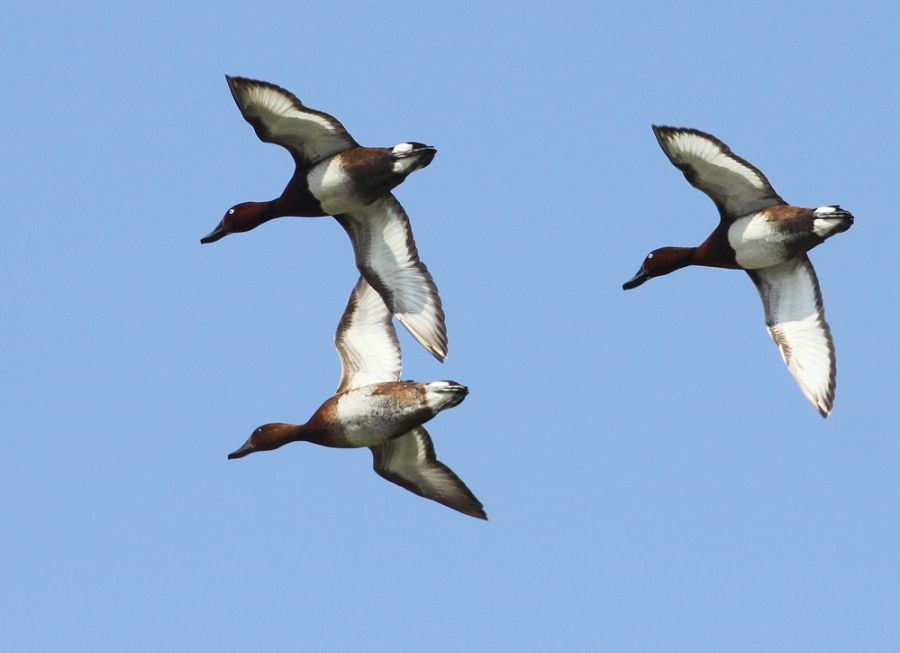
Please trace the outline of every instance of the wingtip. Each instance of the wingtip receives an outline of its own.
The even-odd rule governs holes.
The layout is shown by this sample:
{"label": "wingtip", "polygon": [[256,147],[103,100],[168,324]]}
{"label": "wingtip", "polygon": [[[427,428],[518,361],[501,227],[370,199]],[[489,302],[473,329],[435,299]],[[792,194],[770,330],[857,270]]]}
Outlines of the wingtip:
{"label": "wingtip", "polygon": [[485,521],[489,521],[488,516],[484,509],[482,504],[473,496],[470,501],[462,504],[443,503],[445,505],[462,514]]}
{"label": "wingtip", "polygon": [[[446,326],[439,330],[432,330],[428,336],[424,335],[422,330],[418,329],[416,324],[404,315],[395,313],[394,315],[419,344],[435,358],[441,363],[445,362],[448,356],[448,341],[446,335]],[[441,311],[440,318],[440,325],[443,326],[443,314]]]}
{"label": "wingtip", "polygon": [[225,76],[227,84],[234,100],[240,108],[240,103],[238,100],[238,90],[239,83],[243,78],[236,76],[226,75]]}
{"label": "wingtip", "polygon": [[673,128],[661,125],[655,124],[651,125],[653,133],[659,145],[665,150],[664,146],[664,140],[669,132],[673,131]]}
{"label": "wingtip", "polygon": [[830,394],[825,394],[824,396],[818,397],[811,393],[801,386],[801,389],[806,397],[823,419],[829,417],[833,409],[834,396],[833,387]]}

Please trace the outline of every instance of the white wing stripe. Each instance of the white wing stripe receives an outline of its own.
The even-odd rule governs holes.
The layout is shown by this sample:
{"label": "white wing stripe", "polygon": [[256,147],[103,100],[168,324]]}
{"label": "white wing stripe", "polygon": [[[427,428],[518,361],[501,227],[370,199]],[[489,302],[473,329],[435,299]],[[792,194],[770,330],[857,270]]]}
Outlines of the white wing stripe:
{"label": "white wing stripe", "polygon": [[342,377],[337,393],[374,383],[399,381],[402,362],[401,352],[389,311],[380,296],[361,276],[351,294],[335,335],[335,343],[342,365]]}
{"label": "white wing stripe", "polygon": [[399,202],[390,194],[360,210],[339,216],[338,220],[348,232],[353,243],[359,269],[373,287],[380,292],[394,315],[427,350],[441,361],[447,356],[447,341],[443,310],[436,286],[427,268],[419,259],[407,216]]}
{"label": "white wing stripe", "polygon": [[681,170],[690,183],[713,199],[725,219],[731,219],[757,211],[772,205],[784,203],[761,171],[732,152],[729,147],[713,136],[697,130],[654,126],[654,130],[660,145],[672,163]]}
{"label": "white wing stripe", "polygon": [[310,165],[336,153],[358,145],[338,120],[328,114],[305,107],[298,98],[288,91],[270,83],[237,77],[226,77],[232,94],[243,116],[253,126],[260,140],[279,144],[288,149],[306,165]]}
{"label": "white wing stripe", "polygon": [[823,416],[827,416],[832,410],[836,381],[836,365],[832,336],[824,315],[818,281],[809,259],[804,254],[782,264],[749,272],[759,291],[764,305],[768,332],[778,347],[785,363],[804,394]]}
{"label": "white wing stripe", "polygon": [[375,471],[384,478],[420,496],[430,499],[466,514],[483,519],[487,518],[482,505],[461,479],[445,465],[436,459],[430,436],[424,428],[418,427],[409,432],[372,449]]}

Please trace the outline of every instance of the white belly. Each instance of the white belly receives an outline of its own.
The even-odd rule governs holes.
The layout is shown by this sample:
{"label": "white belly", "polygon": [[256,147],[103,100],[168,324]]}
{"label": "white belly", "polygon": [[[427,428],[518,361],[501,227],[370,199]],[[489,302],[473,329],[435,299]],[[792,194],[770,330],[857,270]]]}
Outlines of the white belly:
{"label": "white belly", "polygon": [[348,212],[356,205],[351,190],[350,179],[336,156],[325,160],[313,167],[308,174],[307,181],[311,193],[318,201],[324,212],[331,215],[336,215]]}
{"label": "white belly", "polygon": [[784,234],[777,231],[763,215],[756,213],[736,220],[728,229],[728,240],[735,253],[736,262],[745,269],[758,269],[768,267],[782,263],[788,258],[784,242]]}
{"label": "white belly", "polygon": [[337,400],[337,416],[348,440],[355,446],[371,446],[383,443],[387,439],[397,436],[407,431],[410,427],[407,422],[416,408],[412,405],[406,406],[389,395],[371,393],[371,386],[364,386],[346,393]]}

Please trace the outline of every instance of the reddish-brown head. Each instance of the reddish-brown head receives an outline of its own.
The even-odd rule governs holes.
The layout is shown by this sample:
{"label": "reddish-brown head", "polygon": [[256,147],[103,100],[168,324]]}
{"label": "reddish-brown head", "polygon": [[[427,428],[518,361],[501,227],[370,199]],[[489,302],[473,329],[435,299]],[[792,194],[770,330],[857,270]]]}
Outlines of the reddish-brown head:
{"label": "reddish-brown head", "polygon": [[623,285],[624,290],[635,288],[651,278],[665,275],[691,264],[696,248],[670,247],[665,247],[651,251],[644,260],[637,274]]}
{"label": "reddish-brown head", "polygon": [[205,244],[214,242],[232,233],[245,232],[250,230],[274,217],[271,213],[271,202],[246,202],[231,207],[214,230],[201,239],[201,243]]}
{"label": "reddish-brown head", "polygon": [[294,441],[300,440],[300,429],[297,425],[282,423],[272,423],[258,427],[241,447],[228,455],[228,460],[240,458],[255,452],[272,450]]}

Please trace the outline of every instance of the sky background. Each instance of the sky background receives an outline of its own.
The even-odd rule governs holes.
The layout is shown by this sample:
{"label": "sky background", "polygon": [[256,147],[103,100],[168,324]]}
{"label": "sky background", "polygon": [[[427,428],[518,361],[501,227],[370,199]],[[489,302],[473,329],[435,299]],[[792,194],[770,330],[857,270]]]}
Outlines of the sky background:
{"label": "sky background", "polygon": [[[900,448],[897,389],[898,108],[897,3],[391,3],[183,3],[177,8],[128,4],[15,3],[5,11],[0,50],[3,217],[0,254],[0,407],[5,429],[0,467],[0,649],[12,651],[810,651],[900,651]],[[283,85],[311,107],[332,113],[366,146],[422,140],[439,148],[434,162],[398,187],[422,256],[441,290],[450,340],[450,358],[439,365],[401,329],[405,379],[462,381],[472,392],[464,403],[429,423],[437,453],[483,501],[491,520],[485,524],[413,495],[373,474],[369,452],[297,444],[237,461],[225,460],[258,424],[304,421],[336,388],[341,369],[331,339],[357,275],[348,238],[332,219],[280,219],[205,247],[198,243],[233,203],[277,197],[293,171],[286,151],[258,141],[229,96],[225,73]],[[699,244],[717,224],[717,209],[667,162],[649,127],[654,123],[709,130],[762,170],[785,200],[806,207],[839,202],[856,216],[854,227],[812,252],[837,348],[838,382],[834,413],[824,421],[803,397],[766,332],[758,294],[742,272],[690,268],[626,293],[620,288],[656,246]]]}

